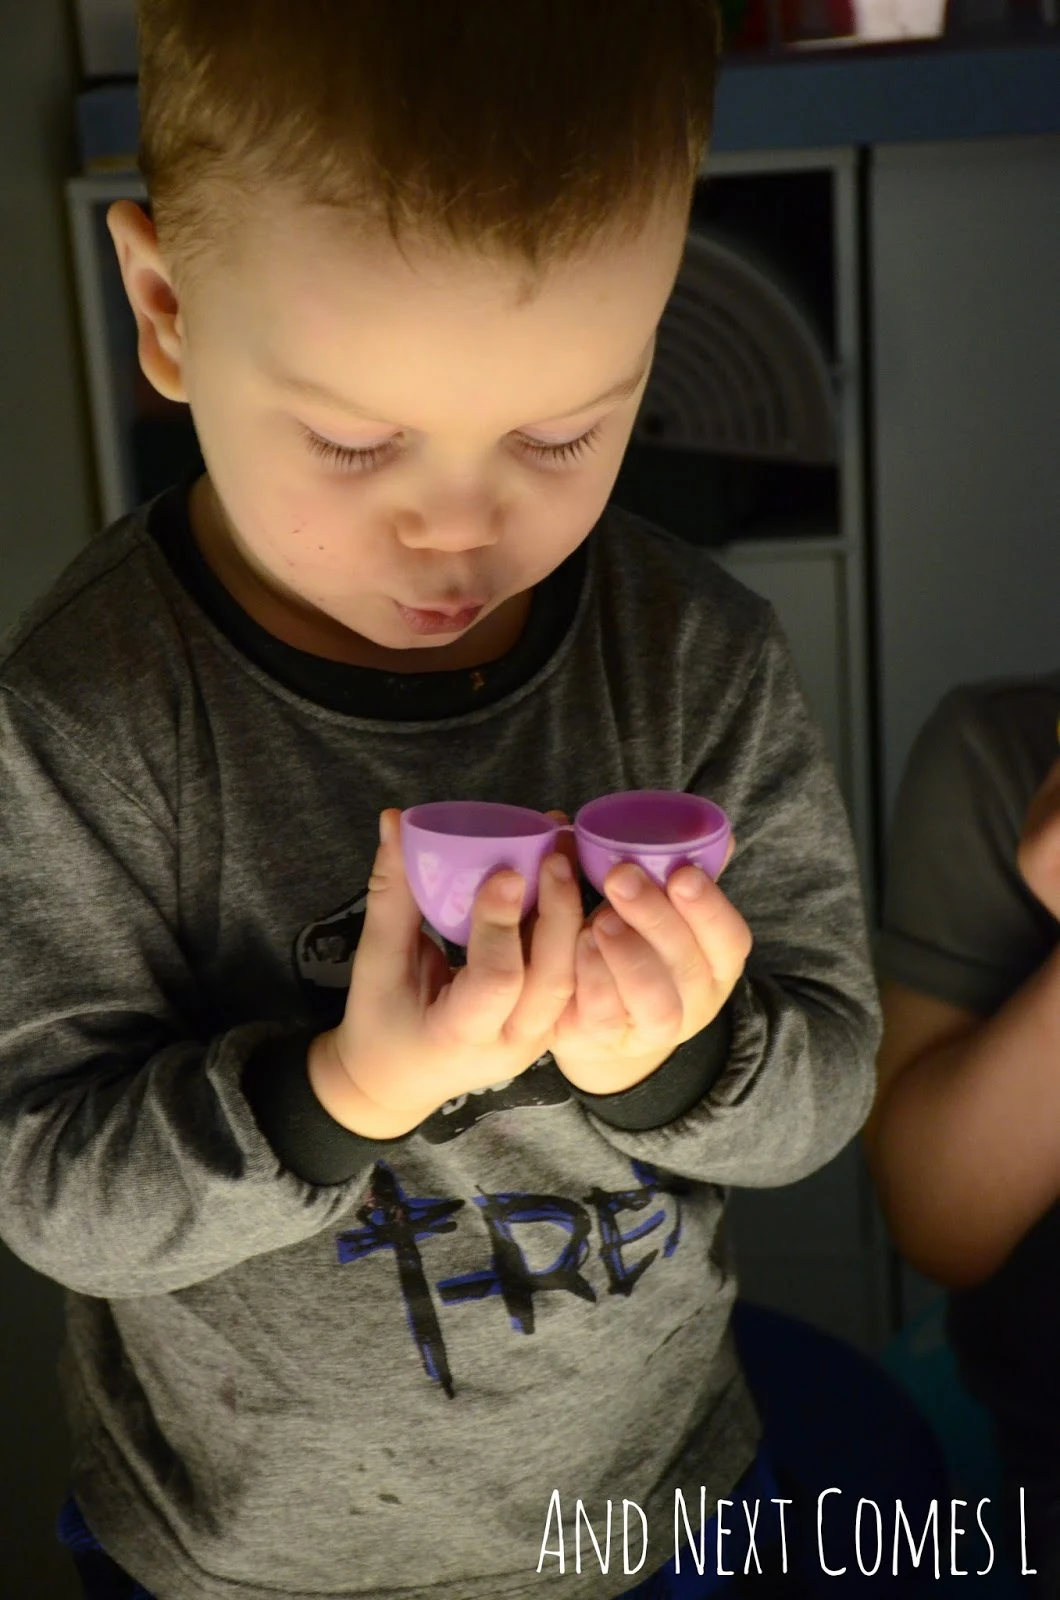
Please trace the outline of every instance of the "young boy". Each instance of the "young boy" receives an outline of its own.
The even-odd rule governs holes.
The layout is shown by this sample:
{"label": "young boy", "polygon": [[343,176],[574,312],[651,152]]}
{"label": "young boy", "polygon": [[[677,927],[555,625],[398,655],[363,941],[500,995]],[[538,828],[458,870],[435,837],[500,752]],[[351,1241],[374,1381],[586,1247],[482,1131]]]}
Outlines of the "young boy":
{"label": "young boy", "polygon": [[893,817],[883,924],[876,952],[885,1021],[877,1101],[863,1138],[896,1244],[914,1266],[949,1289],[948,1329],[963,1382],[990,1413],[1003,1472],[998,1528],[1021,1570],[1020,1489],[1022,1493],[1028,1592],[1053,1600],[1060,1591],[1060,1380],[1056,1357],[1060,1326],[1056,1278],[1060,1257],[1060,969],[1060,763],[1057,756],[1060,673],[1033,678],[996,678],[958,686],[944,696],[913,742]]}
{"label": "young boy", "polygon": [[[105,529],[11,632],[0,660],[0,1141],[4,1238],[21,1257],[65,1286],[68,1332],[60,1372],[75,1450],[65,1534],[110,1575],[162,1600],[463,1600],[635,1593],[707,1593],[669,1585],[678,1490],[695,1527],[738,1485],[753,1494],[762,1424],[736,1357],[729,1316],[737,1286],[723,1224],[729,1185],[785,1185],[821,1167],[856,1134],[871,1102],[879,1019],[853,845],[834,775],[773,610],[699,551],[609,503],[681,256],[711,109],[718,17],[701,1],[505,5],[152,1],[141,9],[142,158],[153,214],[121,202],[109,219],[149,381],[191,409],[207,468]],[[502,871],[480,888],[467,955],[430,937],[408,890],[394,826],[401,808],[436,798],[487,797],[571,816],[593,796],[636,787],[706,793],[730,814],[736,841],[725,892],[686,866],[662,889],[623,868],[608,875],[607,905],[545,862],[537,914],[520,932]],[[631,1511],[630,1566],[617,1553],[623,1500],[642,1512]]]}

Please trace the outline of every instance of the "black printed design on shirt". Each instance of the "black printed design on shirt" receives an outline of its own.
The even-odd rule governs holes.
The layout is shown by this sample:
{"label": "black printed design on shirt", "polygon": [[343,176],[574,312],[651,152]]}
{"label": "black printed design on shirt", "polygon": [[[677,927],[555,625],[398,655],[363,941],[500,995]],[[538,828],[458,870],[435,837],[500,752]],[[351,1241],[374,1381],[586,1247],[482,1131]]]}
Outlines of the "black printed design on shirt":
{"label": "black printed design on shirt", "polygon": [[[545,1293],[564,1294],[594,1307],[599,1300],[594,1275],[609,1294],[629,1298],[650,1268],[673,1257],[681,1237],[681,1195],[690,1193],[691,1183],[672,1174],[662,1175],[648,1163],[630,1160],[634,1183],[630,1188],[611,1192],[595,1187],[579,1198],[521,1192],[477,1193],[472,1202],[484,1223],[488,1254],[480,1268],[456,1277],[441,1277],[433,1284],[442,1308],[479,1307],[474,1316],[496,1315],[496,1302],[502,1305],[514,1333],[534,1334],[536,1297]],[[467,1203],[461,1197],[413,1197],[406,1194],[395,1171],[382,1160],[375,1165],[368,1194],[356,1214],[361,1226],[338,1234],[337,1252],[340,1265],[358,1264],[390,1251],[407,1325],[427,1377],[453,1399],[456,1388],[445,1344],[441,1317],[427,1272],[432,1265],[444,1265],[444,1246],[435,1243],[456,1232]],[[558,1252],[543,1270],[531,1267],[519,1239],[521,1227],[543,1223],[556,1227]],[[638,1259],[628,1260],[625,1253],[640,1240],[666,1229],[654,1247]],[[618,1220],[624,1213],[649,1213],[625,1232]]]}
{"label": "black printed design on shirt", "polygon": [[[368,894],[366,888],[318,921],[307,925],[296,936],[293,947],[294,968],[301,986],[309,992],[338,989],[347,992],[351,978],[354,954],[363,931]],[[450,966],[465,965],[466,953],[436,932],[424,919],[420,927],[445,955]]]}
{"label": "black printed design on shirt", "polygon": [[492,1114],[523,1108],[545,1108],[568,1103],[572,1098],[569,1084],[557,1067],[550,1053],[546,1053],[526,1071],[513,1079],[459,1096],[445,1103],[419,1126],[418,1134],[431,1144],[443,1144],[465,1133],[477,1123]]}

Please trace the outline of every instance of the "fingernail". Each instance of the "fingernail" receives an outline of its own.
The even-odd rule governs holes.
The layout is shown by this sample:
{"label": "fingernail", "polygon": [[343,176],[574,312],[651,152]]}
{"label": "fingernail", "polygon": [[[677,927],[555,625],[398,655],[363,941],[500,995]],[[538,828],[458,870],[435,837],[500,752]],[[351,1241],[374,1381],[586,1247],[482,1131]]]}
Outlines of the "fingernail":
{"label": "fingernail", "polygon": [[497,892],[504,901],[513,903],[521,898],[523,893],[523,884],[521,879],[505,878],[497,885]]}
{"label": "fingernail", "polygon": [[673,887],[676,894],[681,898],[690,899],[700,896],[703,892],[707,881],[706,876],[699,867],[691,869],[691,872],[675,880]]}
{"label": "fingernail", "polygon": [[606,912],[594,921],[594,928],[609,937],[617,935],[622,932],[625,925],[622,919],[615,912]]}
{"label": "fingernail", "polygon": [[631,899],[640,893],[643,883],[643,879],[639,869],[632,867],[622,868],[618,875],[612,880],[612,887],[614,892],[621,897]]}
{"label": "fingernail", "polygon": [[392,820],[386,812],[381,812],[379,816],[379,826],[380,844],[387,845],[390,841],[392,829]]}
{"label": "fingernail", "polygon": [[565,856],[561,855],[554,858],[550,864],[550,870],[555,880],[559,882],[569,882],[572,877],[572,870],[569,862]]}

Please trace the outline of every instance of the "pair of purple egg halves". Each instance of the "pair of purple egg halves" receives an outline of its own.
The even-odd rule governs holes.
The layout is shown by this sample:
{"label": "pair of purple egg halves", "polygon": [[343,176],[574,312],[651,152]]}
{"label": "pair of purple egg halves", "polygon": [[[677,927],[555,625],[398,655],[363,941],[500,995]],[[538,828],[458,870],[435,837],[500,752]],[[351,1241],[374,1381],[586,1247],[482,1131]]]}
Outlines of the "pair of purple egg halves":
{"label": "pair of purple egg halves", "polygon": [[535,809],[486,801],[440,801],[414,806],[401,813],[401,840],[406,873],[413,896],[429,925],[451,942],[466,946],[470,933],[472,903],[482,882],[499,869],[513,869],[523,877],[525,885],[521,917],[525,917],[537,903],[539,874],[543,860],[555,851],[560,832],[573,832],[582,872],[602,896],[604,880],[618,862],[633,861],[661,887],[678,867],[692,863],[715,880],[725,861],[732,830],[722,808],[708,799],[678,791],[648,789],[616,792],[594,800],[579,808],[572,825],[563,825]]}

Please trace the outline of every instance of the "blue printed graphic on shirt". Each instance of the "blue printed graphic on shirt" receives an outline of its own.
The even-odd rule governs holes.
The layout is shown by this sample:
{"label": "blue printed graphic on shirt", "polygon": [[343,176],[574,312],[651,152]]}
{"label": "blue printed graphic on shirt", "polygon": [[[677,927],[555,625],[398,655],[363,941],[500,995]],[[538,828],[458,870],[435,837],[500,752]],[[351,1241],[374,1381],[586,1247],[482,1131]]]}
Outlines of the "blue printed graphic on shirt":
{"label": "blue printed graphic on shirt", "polygon": [[[691,1186],[673,1174],[664,1178],[649,1164],[634,1160],[630,1163],[637,1186],[615,1192],[594,1187],[579,1200],[561,1196],[507,1192],[476,1195],[473,1202],[485,1223],[491,1258],[473,1273],[439,1279],[433,1286],[443,1307],[500,1298],[514,1332],[532,1335],[535,1323],[535,1296],[544,1293],[566,1293],[589,1303],[597,1302],[597,1291],[582,1270],[594,1249],[606,1279],[608,1294],[630,1296],[645,1272],[660,1258],[671,1259],[681,1238],[681,1196]],[[356,1212],[362,1227],[340,1233],[337,1244],[339,1262],[354,1264],[385,1250],[392,1252],[409,1330],[428,1376],[452,1398],[456,1390],[421,1244],[455,1232],[466,1201],[458,1197],[409,1197],[389,1164],[377,1162],[365,1202]],[[563,1236],[553,1261],[545,1268],[532,1269],[519,1242],[520,1226],[552,1223]],[[669,1220],[666,1204],[655,1204],[660,1196],[673,1200],[673,1223],[659,1245],[633,1264],[624,1259],[623,1248],[663,1228]],[[626,1232],[616,1221],[625,1212],[643,1212],[654,1203],[654,1210]]]}

